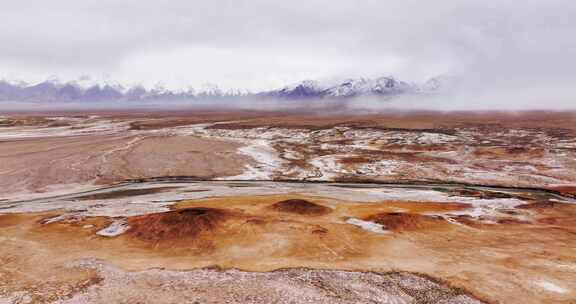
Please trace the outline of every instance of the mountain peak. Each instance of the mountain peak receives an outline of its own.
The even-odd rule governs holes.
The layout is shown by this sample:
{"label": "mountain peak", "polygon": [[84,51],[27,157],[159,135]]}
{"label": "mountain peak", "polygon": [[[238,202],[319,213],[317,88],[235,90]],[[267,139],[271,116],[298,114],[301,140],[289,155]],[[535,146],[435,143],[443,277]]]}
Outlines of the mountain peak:
{"label": "mountain peak", "polygon": [[359,96],[389,96],[410,93],[417,93],[420,89],[418,86],[410,83],[398,80],[391,76],[385,76],[372,79],[368,78],[351,78],[340,81],[322,85],[317,81],[306,80],[295,85],[289,86],[272,92],[268,95],[290,98],[324,98],[328,97],[339,98],[345,98]]}

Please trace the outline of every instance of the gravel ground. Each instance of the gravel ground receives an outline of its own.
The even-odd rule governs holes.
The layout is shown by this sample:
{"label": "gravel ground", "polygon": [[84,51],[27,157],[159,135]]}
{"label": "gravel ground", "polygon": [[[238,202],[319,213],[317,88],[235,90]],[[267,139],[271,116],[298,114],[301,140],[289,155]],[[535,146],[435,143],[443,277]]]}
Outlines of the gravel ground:
{"label": "gravel ground", "polygon": [[57,303],[200,303],[204,304],[213,303],[392,303],[396,304],[409,303],[483,303],[463,291],[415,274],[398,272],[390,273],[351,272],[328,270],[291,269],[260,273],[235,270],[203,269],[179,272],[156,269],[138,272],[126,272],[106,264],[93,260],[86,260],[74,264],[73,267],[90,268],[96,269],[102,281],[70,299]]}

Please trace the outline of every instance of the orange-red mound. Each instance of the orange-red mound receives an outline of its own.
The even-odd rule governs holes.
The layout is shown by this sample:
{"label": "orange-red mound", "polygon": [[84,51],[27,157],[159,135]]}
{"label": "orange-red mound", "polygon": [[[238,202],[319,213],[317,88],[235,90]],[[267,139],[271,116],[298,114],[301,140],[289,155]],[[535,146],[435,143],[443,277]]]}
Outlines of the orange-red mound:
{"label": "orange-red mound", "polygon": [[330,213],[332,209],[306,200],[300,199],[290,199],[286,200],[280,201],[272,205],[271,208],[276,211],[282,212],[291,213],[302,215],[310,215],[314,216],[323,215]]}
{"label": "orange-red mound", "polygon": [[424,215],[409,213],[405,213],[392,212],[388,213],[380,213],[369,216],[363,220],[377,223],[384,226],[386,229],[394,231],[412,230],[416,230],[429,227],[432,225],[441,223],[443,221],[440,219],[435,217]]}
{"label": "orange-red mound", "polygon": [[228,211],[220,209],[200,207],[196,207],[161,213],[145,215],[130,218],[128,223],[130,227],[129,233],[139,239],[146,241],[158,241],[188,239],[194,239],[203,233],[216,231],[221,224],[233,215]]}

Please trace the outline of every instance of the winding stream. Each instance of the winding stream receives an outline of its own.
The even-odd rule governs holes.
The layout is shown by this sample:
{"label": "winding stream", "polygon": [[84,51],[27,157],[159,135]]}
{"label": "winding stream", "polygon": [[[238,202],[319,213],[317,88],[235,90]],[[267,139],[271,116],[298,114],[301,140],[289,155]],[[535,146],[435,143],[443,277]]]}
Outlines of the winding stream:
{"label": "winding stream", "polygon": [[[241,180],[237,181],[231,180],[222,181],[214,180],[200,180],[193,177],[159,177],[145,179],[131,180],[93,190],[57,195],[25,200],[8,200],[0,201],[0,210],[6,209],[8,205],[36,203],[47,203],[55,201],[76,200],[92,195],[118,192],[136,189],[153,189],[157,187],[173,187],[175,192],[186,193],[188,188],[206,188],[204,192],[211,192],[201,195],[201,197],[217,196],[221,194],[230,195],[229,190],[224,193],[217,193],[225,189],[250,189],[254,191],[237,191],[239,195],[253,193],[258,196],[263,189],[270,190],[276,189],[280,193],[290,190],[289,192],[305,192],[329,191],[340,192],[344,190],[350,190],[358,194],[362,192],[372,192],[376,190],[389,191],[407,190],[418,191],[430,191],[446,193],[456,190],[474,190],[489,195],[501,195],[501,198],[515,198],[525,200],[557,200],[567,202],[576,202],[576,199],[556,191],[538,188],[507,187],[503,186],[462,184],[454,183],[430,183],[416,182],[394,183],[362,182],[320,182],[298,181],[249,181]],[[161,192],[166,194],[171,192]]]}

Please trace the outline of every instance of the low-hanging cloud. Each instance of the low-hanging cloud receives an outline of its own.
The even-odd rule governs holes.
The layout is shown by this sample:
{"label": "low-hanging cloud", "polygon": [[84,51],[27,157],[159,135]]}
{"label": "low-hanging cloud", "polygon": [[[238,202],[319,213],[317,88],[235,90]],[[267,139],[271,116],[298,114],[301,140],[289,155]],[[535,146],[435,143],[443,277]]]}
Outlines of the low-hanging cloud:
{"label": "low-hanging cloud", "polygon": [[509,0],[490,2],[476,0],[402,1],[365,0],[359,1],[310,0],[305,1],[234,0],[192,1],[112,0],[23,0],[4,3],[0,15],[3,25],[0,29],[0,76],[35,81],[54,75],[68,81],[86,75],[148,86],[160,83],[172,88],[199,87],[207,83],[219,84],[225,88],[267,90],[304,79],[390,75],[419,82],[441,73],[458,78],[458,87],[448,96],[431,100],[405,101],[406,107],[501,108],[569,108],[576,103],[573,86],[576,81],[576,20],[576,3],[568,0],[530,0],[521,2]]}

